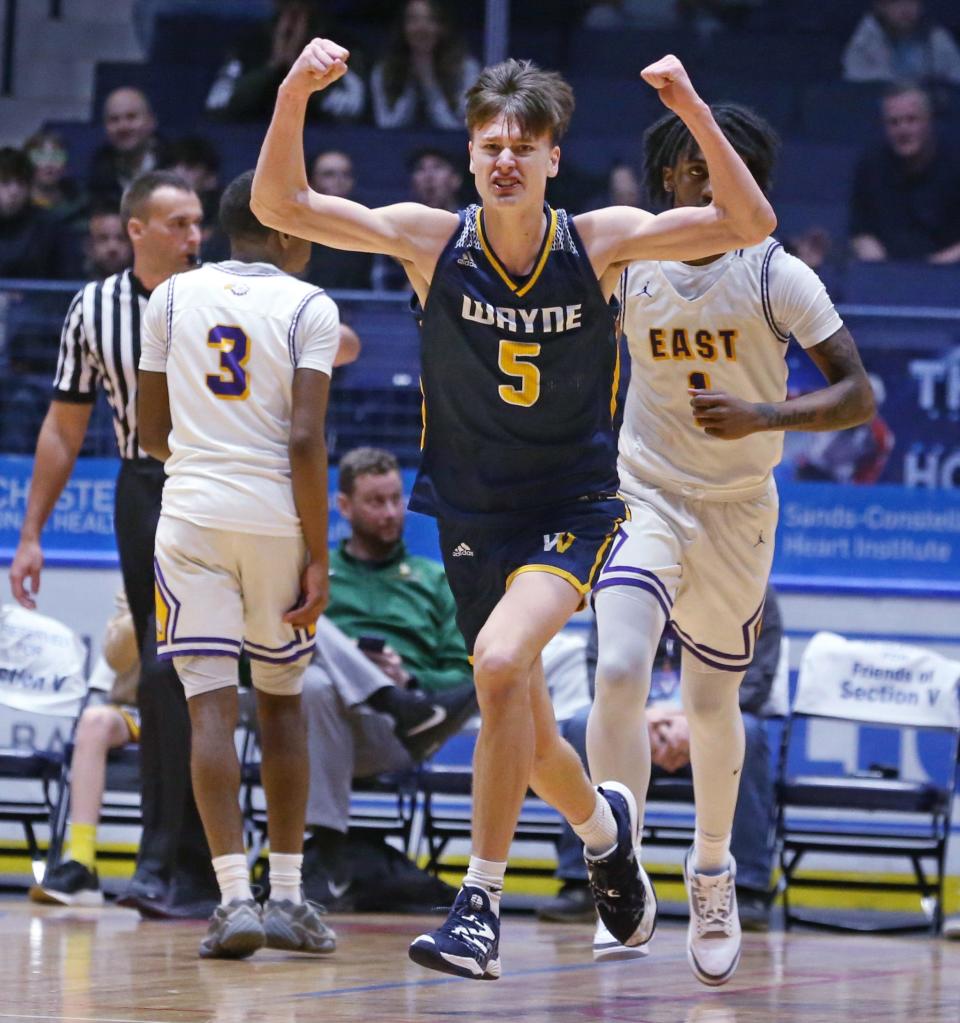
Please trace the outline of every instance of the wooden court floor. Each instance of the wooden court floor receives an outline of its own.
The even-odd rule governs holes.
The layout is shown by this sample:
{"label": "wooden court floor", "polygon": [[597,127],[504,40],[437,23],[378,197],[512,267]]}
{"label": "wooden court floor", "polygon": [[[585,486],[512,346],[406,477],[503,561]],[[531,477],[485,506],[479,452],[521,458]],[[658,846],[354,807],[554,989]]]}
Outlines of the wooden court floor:
{"label": "wooden court floor", "polygon": [[244,962],[200,961],[195,950],[206,926],[199,922],[143,922],[131,911],[113,908],[90,911],[36,906],[13,898],[0,901],[0,1021],[70,1021],[74,1023],[325,1023],[338,1020],[371,1023],[440,1023],[626,1021],[630,1023],[958,1023],[960,1019],[960,944],[922,937],[838,936],[804,932],[747,935],[741,968],[732,982],[719,991],[703,987],[691,976],[685,959],[684,926],[668,922],[657,929],[647,960],[594,965],[589,954],[590,927],[541,924],[528,917],[506,916],[501,949],[504,974],[499,982],[473,982],[426,972],[406,959],[407,942],[435,918],[358,916],[334,918],[341,945],[335,955],[321,959],[265,950]]}

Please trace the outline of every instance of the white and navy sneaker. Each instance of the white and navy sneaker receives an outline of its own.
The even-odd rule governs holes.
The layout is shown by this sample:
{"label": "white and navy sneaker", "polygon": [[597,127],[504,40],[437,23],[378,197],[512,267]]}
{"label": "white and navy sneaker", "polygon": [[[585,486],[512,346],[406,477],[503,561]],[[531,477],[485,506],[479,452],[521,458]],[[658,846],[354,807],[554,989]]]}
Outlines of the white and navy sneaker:
{"label": "white and navy sneaker", "polygon": [[741,947],[741,928],[738,914],[735,887],[736,863],[731,855],[729,869],[718,874],[703,874],[693,871],[691,863],[693,852],[691,847],[684,860],[683,871],[690,911],[687,941],[687,957],[696,978],[706,985],[717,986],[724,984],[732,977],[740,961]]}
{"label": "white and navy sneaker", "polygon": [[28,892],[31,901],[81,907],[89,907],[102,906],[105,900],[100,886],[97,872],[74,860],[66,860],[46,873],[41,883],[33,885]]}
{"label": "white and navy sneaker", "polygon": [[656,927],[657,905],[654,889],[636,854],[639,828],[636,801],[628,787],[616,782],[605,782],[597,789],[609,804],[617,824],[617,843],[607,853],[597,856],[584,852],[590,884],[600,919],[613,937],[622,945],[633,948],[646,944],[652,936]]}
{"label": "white and navy sneaker", "polygon": [[499,941],[500,921],[491,908],[488,894],[479,887],[465,885],[461,888],[446,920],[440,928],[417,937],[409,948],[409,956],[413,961],[426,968],[472,979],[497,979],[500,975]]}
{"label": "white and navy sneaker", "polygon": [[611,934],[602,921],[598,919],[596,925],[593,941],[593,960],[598,961],[617,961],[637,959],[648,957],[650,950],[650,941],[642,945],[631,947],[622,944]]}

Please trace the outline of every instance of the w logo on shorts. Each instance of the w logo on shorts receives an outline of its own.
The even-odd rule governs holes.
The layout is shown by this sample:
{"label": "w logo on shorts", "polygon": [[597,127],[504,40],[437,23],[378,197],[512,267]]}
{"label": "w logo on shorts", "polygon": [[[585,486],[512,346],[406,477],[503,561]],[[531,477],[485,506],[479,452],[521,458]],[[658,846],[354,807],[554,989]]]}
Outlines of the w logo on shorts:
{"label": "w logo on shorts", "polygon": [[548,552],[555,549],[561,554],[566,552],[574,542],[576,538],[574,534],[567,532],[562,533],[544,534],[544,551]]}

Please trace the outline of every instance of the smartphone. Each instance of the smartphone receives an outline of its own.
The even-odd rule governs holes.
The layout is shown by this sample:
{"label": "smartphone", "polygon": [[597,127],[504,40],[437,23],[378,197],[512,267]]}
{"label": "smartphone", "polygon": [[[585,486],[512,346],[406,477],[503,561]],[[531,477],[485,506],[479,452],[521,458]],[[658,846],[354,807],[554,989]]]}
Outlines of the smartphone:
{"label": "smartphone", "polygon": [[372,635],[360,635],[357,640],[357,645],[360,650],[365,652],[382,653],[386,642],[384,637]]}

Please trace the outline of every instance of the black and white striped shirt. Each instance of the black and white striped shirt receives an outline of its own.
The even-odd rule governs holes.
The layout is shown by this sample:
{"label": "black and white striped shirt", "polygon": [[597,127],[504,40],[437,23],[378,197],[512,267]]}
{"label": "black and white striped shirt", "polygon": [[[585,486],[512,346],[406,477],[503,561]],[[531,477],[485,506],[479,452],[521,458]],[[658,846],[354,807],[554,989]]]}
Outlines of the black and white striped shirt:
{"label": "black and white striped shirt", "polygon": [[54,400],[81,403],[94,403],[98,386],[102,383],[112,411],[119,454],[124,460],[143,456],[138,446],[136,411],[137,374],[141,345],[141,322],[150,294],[129,269],[101,281],[90,282],[74,297],[64,322],[53,395]]}

